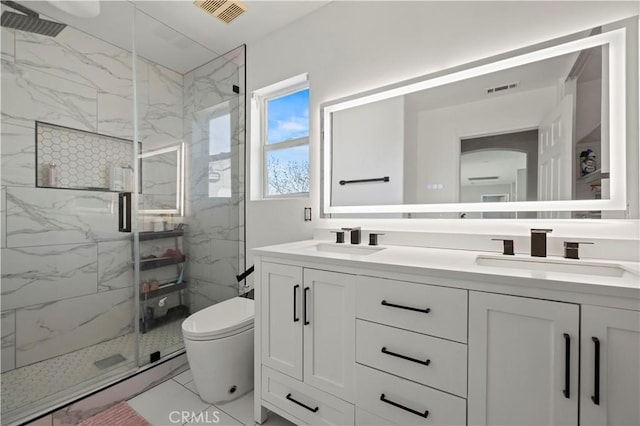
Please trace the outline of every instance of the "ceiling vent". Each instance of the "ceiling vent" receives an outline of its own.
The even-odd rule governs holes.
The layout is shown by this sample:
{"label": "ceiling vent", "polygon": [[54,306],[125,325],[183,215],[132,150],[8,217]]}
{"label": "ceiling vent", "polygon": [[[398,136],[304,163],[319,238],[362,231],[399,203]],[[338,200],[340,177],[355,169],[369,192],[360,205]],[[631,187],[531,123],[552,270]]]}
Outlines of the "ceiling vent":
{"label": "ceiling vent", "polygon": [[513,89],[518,87],[519,83],[520,82],[513,82],[515,83],[506,84],[486,89],[486,93],[489,94],[501,92],[507,90]]}
{"label": "ceiling vent", "polygon": [[242,3],[237,1],[221,0],[195,0],[194,4],[211,15],[228,24],[230,23],[246,11],[248,10],[247,6]]}

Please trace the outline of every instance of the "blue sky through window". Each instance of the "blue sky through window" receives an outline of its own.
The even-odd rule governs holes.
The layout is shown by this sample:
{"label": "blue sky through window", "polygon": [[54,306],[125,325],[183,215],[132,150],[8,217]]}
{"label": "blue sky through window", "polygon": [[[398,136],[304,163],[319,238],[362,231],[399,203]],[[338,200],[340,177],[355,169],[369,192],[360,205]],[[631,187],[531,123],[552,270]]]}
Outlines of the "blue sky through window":
{"label": "blue sky through window", "polygon": [[285,96],[268,101],[268,121],[267,144],[272,144],[302,137],[307,137],[309,134],[309,89],[305,89]]}

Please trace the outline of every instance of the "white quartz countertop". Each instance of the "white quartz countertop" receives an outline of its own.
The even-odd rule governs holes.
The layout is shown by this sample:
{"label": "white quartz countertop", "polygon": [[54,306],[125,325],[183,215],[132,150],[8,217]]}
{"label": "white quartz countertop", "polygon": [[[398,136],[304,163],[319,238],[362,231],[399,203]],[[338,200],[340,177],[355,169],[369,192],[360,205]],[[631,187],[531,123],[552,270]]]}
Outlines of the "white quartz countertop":
{"label": "white quartz countertop", "polygon": [[[535,269],[515,267],[487,266],[478,263],[478,257],[500,260],[500,253],[405,246],[380,245],[381,250],[364,254],[341,253],[330,251],[320,251],[316,248],[320,245],[329,250],[334,246],[341,246],[349,250],[350,243],[338,244],[329,241],[308,240],[253,249],[254,255],[291,259],[303,262],[309,262],[360,268],[370,270],[415,274],[462,280],[489,282],[521,286],[533,286],[545,288],[555,288],[559,290],[640,299],[640,263],[618,261],[587,259],[572,260],[557,257],[535,258],[539,261],[549,261],[578,267],[585,264],[607,268],[612,267],[622,269],[621,276],[609,276],[594,274],[591,270],[587,273],[563,272],[544,270],[544,263],[535,265]],[[522,255],[506,256],[512,260],[530,261],[530,256]],[[369,246],[363,245],[357,246],[365,250]]]}

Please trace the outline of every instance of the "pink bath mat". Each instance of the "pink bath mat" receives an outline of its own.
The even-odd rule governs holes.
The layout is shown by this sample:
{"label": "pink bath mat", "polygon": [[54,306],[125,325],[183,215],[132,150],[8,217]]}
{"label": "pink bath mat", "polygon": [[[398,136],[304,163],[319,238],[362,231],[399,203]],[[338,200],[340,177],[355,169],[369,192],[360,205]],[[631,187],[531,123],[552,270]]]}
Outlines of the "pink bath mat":
{"label": "pink bath mat", "polygon": [[97,414],[83,421],[79,426],[150,426],[152,425],[148,422],[124,401],[113,406],[108,409]]}

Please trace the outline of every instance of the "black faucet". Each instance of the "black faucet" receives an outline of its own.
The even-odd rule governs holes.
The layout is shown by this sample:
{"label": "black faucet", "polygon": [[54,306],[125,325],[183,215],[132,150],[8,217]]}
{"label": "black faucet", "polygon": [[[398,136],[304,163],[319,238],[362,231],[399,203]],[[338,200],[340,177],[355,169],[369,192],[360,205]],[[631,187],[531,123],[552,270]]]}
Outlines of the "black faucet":
{"label": "black faucet", "polygon": [[595,244],[591,242],[573,242],[565,241],[564,244],[564,257],[568,259],[579,259],[579,245],[582,244]]}
{"label": "black faucet", "polygon": [[342,228],[342,230],[351,232],[350,233],[350,238],[351,244],[360,244],[361,242],[361,228],[359,227],[351,227],[349,228]]}
{"label": "black faucet", "polygon": [[546,234],[552,232],[552,229],[531,229],[531,256],[536,257],[547,257],[547,249]]}

